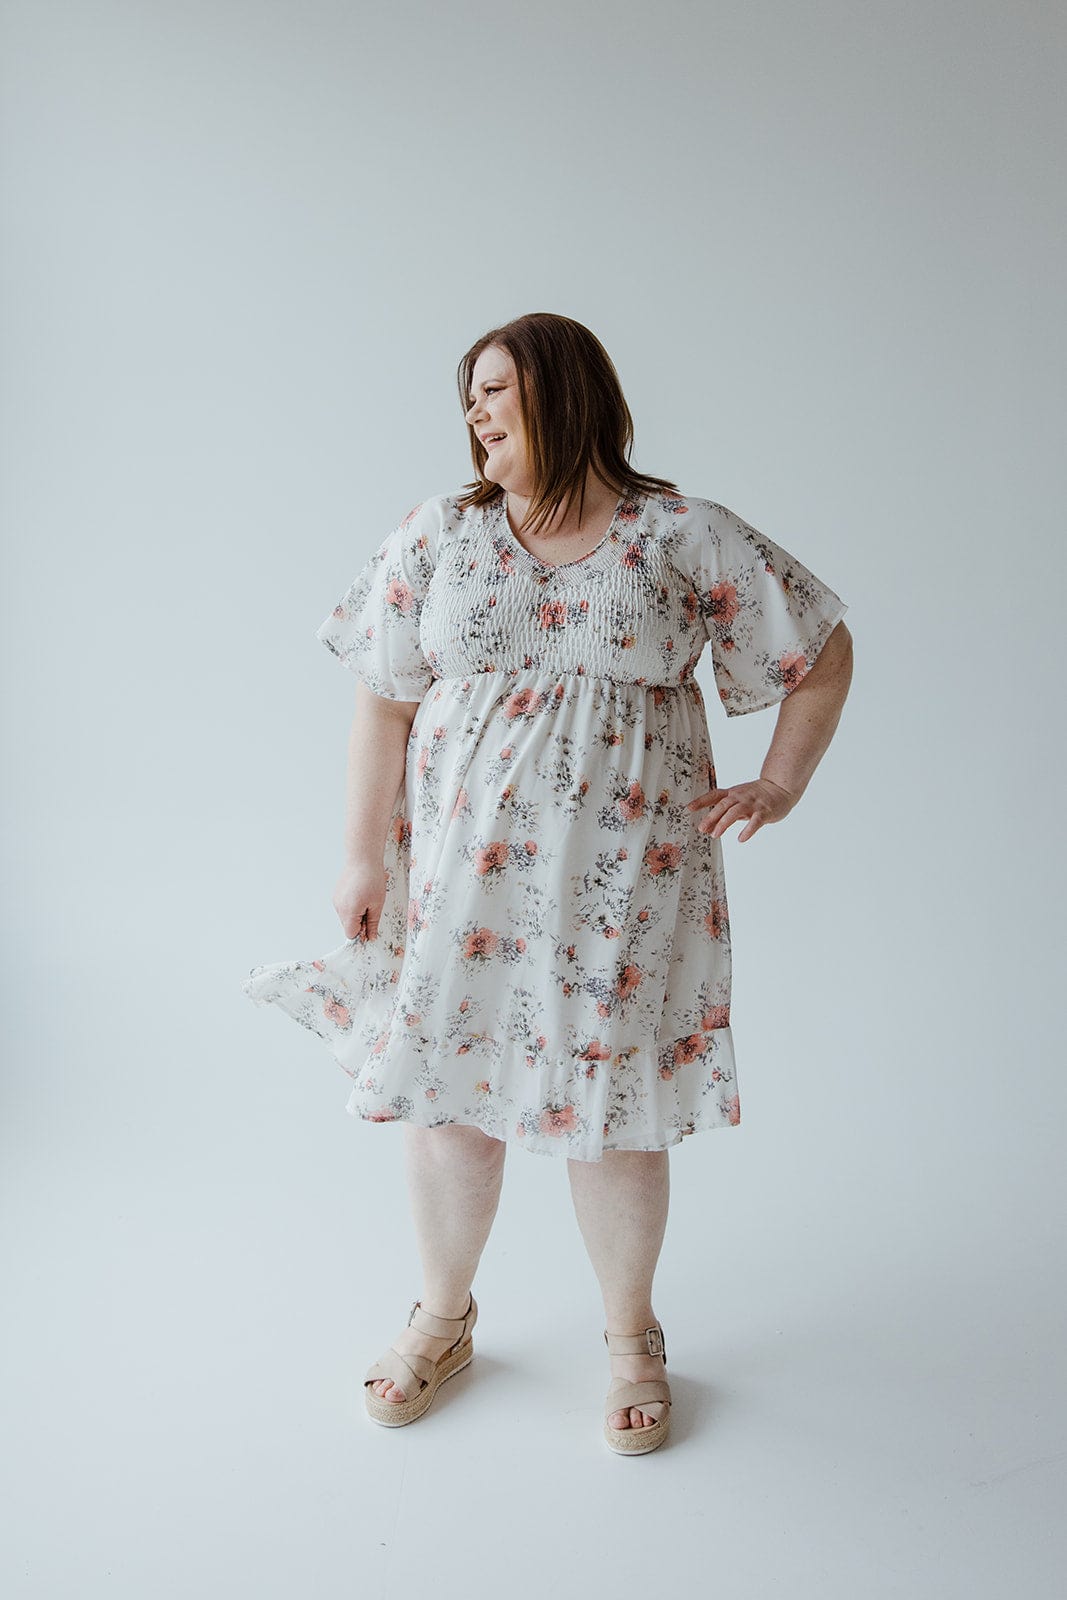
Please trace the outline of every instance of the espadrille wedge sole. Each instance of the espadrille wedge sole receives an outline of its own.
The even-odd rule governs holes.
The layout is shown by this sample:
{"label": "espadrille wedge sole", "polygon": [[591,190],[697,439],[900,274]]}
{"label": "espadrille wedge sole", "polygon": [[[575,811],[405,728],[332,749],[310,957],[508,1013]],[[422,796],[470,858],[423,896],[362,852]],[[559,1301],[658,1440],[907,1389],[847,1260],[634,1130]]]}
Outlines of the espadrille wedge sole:
{"label": "espadrille wedge sole", "polygon": [[[649,1453],[663,1444],[670,1432],[671,1398],[669,1383],[663,1378],[633,1382],[619,1377],[613,1379],[605,1402],[604,1421],[604,1437],[610,1449],[616,1453],[630,1455]],[[662,1329],[658,1324],[637,1334],[626,1335],[603,1333],[610,1353],[644,1353],[661,1356],[666,1366],[665,1342]],[[608,1418],[617,1411],[643,1407],[656,1402],[666,1402],[661,1418],[652,1425],[617,1429],[610,1425]]]}
{"label": "espadrille wedge sole", "polygon": [[[436,1362],[427,1356],[414,1353],[402,1355],[392,1347],[368,1369],[364,1379],[365,1408],[372,1420],[386,1426],[397,1427],[413,1422],[427,1410],[441,1384],[468,1365],[472,1359],[473,1347],[470,1335],[478,1315],[477,1305],[471,1293],[467,1312],[461,1318],[443,1318],[425,1311],[418,1300],[413,1303],[407,1324],[432,1337],[449,1338],[456,1336],[452,1345]],[[369,1385],[382,1378],[389,1379],[404,1391],[405,1401],[391,1402],[376,1395]]]}

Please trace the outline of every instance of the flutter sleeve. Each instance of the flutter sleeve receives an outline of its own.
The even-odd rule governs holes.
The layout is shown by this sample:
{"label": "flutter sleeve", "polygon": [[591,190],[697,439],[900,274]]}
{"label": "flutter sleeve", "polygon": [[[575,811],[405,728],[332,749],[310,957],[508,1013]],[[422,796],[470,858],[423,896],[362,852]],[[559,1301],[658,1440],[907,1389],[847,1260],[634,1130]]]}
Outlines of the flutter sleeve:
{"label": "flutter sleeve", "polygon": [[436,676],[420,640],[420,619],[436,563],[438,537],[441,527],[441,505],[439,496],[415,506],[381,544],[316,631],[316,636],[377,695],[391,700],[420,701]]}
{"label": "flutter sleeve", "polygon": [[687,525],[677,547],[677,558],[696,593],[710,645],[718,694],[728,717],[760,710],[784,699],[810,671],[825,642],[849,606],[795,556],[726,507],[706,500],[691,503]]}

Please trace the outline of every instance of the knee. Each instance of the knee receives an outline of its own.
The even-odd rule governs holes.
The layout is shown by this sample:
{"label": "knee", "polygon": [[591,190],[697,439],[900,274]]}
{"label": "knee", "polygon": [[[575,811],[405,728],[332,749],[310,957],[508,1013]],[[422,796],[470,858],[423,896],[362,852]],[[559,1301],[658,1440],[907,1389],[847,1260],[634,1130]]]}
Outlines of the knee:
{"label": "knee", "polygon": [[492,1168],[502,1163],[506,1154],[506,1142],[484,1132],[481,1128],[457,1123],[450,1123],[431,1128],[412,1128],[411,1132],[432,1155],[447,1159],[457,1157]]}

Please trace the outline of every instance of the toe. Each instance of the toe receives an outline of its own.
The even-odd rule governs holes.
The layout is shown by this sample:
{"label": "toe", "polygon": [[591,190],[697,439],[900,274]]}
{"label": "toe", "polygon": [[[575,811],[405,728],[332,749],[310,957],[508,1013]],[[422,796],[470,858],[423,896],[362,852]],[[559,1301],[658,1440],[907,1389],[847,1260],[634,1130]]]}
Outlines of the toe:
{"label": "toe", "polygon": [[609,1424],[612,1428],[619,1429],[624,1429],[630,1427],[630,1413],[620,1410],[611,1414],[609,1418]]}

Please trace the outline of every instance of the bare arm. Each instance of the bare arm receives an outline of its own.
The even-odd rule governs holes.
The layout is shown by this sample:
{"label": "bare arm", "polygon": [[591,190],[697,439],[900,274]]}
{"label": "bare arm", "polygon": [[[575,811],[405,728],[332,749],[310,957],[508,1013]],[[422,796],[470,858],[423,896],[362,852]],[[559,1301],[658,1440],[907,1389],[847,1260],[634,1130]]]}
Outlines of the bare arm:
{"label": "bare arm", "polygon": [[825,643],[810,671],[780,705],[773,736],[761,769],[761,778],[772,781],[792,795],[794,804],[800,799],[836,730],[844,702],[850,688],[853,666],[852,636],[843,622],[839,622]]}
{"label": "bare arm", "polygon": [[734,822],[748,821],[737,837],[739,843],[748,841],[764,823],[781,821],[799,801],[836,730],[851,681],[853,666],[852,636],[842,620],[834,628],[810,671],[780,704],[774,732],[758,779],[709,791],[690,802],[688,810],[707,809],[708,815],[698,824],[699,830],[720,838]]}
{"label": "bare arm", "polygon": [[356,691],[356,708],[349,733],[343,842],[345,860],[368,859],[381,863],[384,852],[388,823],[404,773],[407,740],[420,702],[394,701],[375,694],[360,679]]}
{"label": "bare arm", "polygon": [[375,694],[360,679],[356,692],[356,708],[349,732],[343,837],[344,865],[332,899],[348,938],[376,938],[386,887],[384,857],[389,821],[405,773],[406,747],[419,702],[395,701]]}

